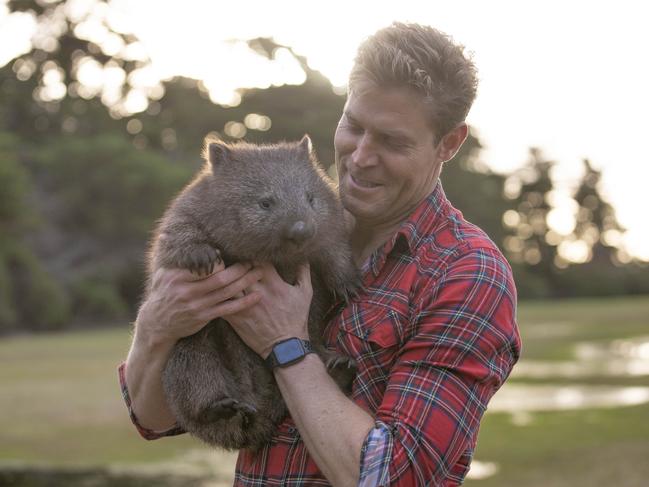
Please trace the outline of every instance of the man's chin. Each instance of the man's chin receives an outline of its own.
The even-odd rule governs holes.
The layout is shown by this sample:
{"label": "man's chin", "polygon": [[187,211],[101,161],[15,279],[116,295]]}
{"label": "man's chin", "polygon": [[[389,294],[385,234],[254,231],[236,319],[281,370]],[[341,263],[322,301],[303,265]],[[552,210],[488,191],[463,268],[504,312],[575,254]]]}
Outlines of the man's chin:
{"label": "man's chin", "polygon": [[374,220],[380,212],[380,209],[376,203],[372,204],[369,202],[362,201],[356,198],[350,197],[345,197],[341,195],[342,203],[345,210],[355,221],[362,220]]}

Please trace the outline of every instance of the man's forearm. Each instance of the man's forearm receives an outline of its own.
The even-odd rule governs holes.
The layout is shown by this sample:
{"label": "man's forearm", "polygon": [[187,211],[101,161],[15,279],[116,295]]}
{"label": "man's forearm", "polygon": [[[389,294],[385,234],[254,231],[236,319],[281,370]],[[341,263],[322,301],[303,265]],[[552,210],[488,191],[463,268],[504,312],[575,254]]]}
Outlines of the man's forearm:
{"label": "man's forearm", "polygon": [[324,474],[334,486],[357,486],[359,477],[361,448],[369,431],[374,427],[374,421],[372,417],[343,394],[328,374],[324,364],[317,355],[311,354],[299,363],[283,369],[276,369],[275,376],[283,397],[309,451]]}
{"label": "man's forearm", "polygon": [[176,421],[167,404],[162,384],[162,374],[170,352],[173,347],[174,343],[157,343],[150,340],[145,336],[138,334],[137,329],[126,362],[126,380],[131,401],[131,405],[140,425],[151,430],[160,431],[168,429],[174,425]]}

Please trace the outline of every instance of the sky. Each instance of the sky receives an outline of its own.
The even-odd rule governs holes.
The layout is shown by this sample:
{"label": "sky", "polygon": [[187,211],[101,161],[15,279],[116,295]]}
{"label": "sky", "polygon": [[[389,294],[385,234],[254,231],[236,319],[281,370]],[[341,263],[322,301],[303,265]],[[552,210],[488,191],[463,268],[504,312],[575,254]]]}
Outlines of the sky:
{"label": "sky", "polygon": [[[558,162],[553,175],[559,189],[570,192],[581,174],[583,157],[603,172],[602,193],[615,207],[619,221],[628,229],[624,244],[631,254],[649,260],[649,227],[646,216],[649,210],[646,186],[649,179],[648,121],[649,107],[649,30],[646,26],[649,10],[646,2],[630,0],[607,1],[503,0],[350,1],[330,0],[326,2],[270,1],[251,0],[240,2],[197,0],[114,0],[113,23],[137,34],[154,65],[154,76],[184,75],[204,80],[216,101],[228,102],[237,87],[264,86],[286,82],[299,83],[304,77],[288,54],[271,68],[240,44],[222,41],[267,36],[307,57],[311,67],[319,70],[338,86],[344,86],[358,44],[367,36],[396,20],[429,24],[451,35],[471,52],[479,70],[480,84],[478,97],[467,119],[485,147],[481,157],[493,170],[509,172],[525,163],[530,146],[540,147],[547,157]],[[9,41],[17,49],[25,42],[19,22],[7,22],[0,11],[0,46]],[[573,208],[566,206],[558,209],[566,223]],[[0,48],[0,65],[6,61]]]}

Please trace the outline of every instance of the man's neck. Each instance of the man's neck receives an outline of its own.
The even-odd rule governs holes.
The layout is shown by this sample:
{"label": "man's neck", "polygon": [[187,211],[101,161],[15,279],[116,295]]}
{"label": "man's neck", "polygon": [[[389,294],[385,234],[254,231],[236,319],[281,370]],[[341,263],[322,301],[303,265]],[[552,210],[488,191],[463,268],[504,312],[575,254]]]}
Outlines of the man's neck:
{"label": "man's neck", "polygon": [[381,246],[393,236],[399,228],[403,222],[399,222],[388,226],[381,226],[366,224],[357,220],[351,236],[351,242],[354,259],[357,265],[361,266],[374,251]]}

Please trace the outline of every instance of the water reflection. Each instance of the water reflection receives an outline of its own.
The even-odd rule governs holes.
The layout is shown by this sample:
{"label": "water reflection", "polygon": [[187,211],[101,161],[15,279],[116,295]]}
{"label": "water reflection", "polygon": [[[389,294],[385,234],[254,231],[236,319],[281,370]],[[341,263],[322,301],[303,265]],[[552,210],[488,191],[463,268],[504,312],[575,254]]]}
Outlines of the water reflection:
{"label": "water reflection", "polygon": [[515,413],[535,411],[546,411],[569,410],[589,408],[604,408],[637,405],[649,402],[649,387],[622,387],[610,386],[576,385],[561,386],[555,385],[528,385],[507,383],[492,399],[488,408],[488,412],[506,412]]}
{"label": "water reflection", "polygon": [[575,350],[576,359],[572,361],[550,362],[526,360],[521,361],[514,369],[511,377],[524,378],[573,378],[596,377],[616,377],[649,376],[649,337],[640,337],[632,339],[616,340],[607,343],[585,342],[576,345]]}
{"label": "water reflection", "polygon": [[[627,406],[649,403],[649,387],[633,387],[598,385],[554,385],[550,384],[536,385],[513,383],[507,383],[494,397],[489,405],[488,412],[511,412],[516,424],[525,425],[531,420],[528,412],[545,411],[570,410],[588,408],[605,408]],[[575,360],[558,362],[523,360],[515,367],[511,377],[520,378],[551,379],[565,378],[574,379],[598,377],[618,378],[644,376],[649,376],[649,336],[628,339],[620,339],[609,342],[581,342],[575,346]]]}
{"label": "water reflection", "polygon": [[496,474],[499,469],[497,464],[492,462],[484,462],[473,460],[471,463],[470,469],[467,475],[467,478],[476,480],[483,479],[490,477]]}

